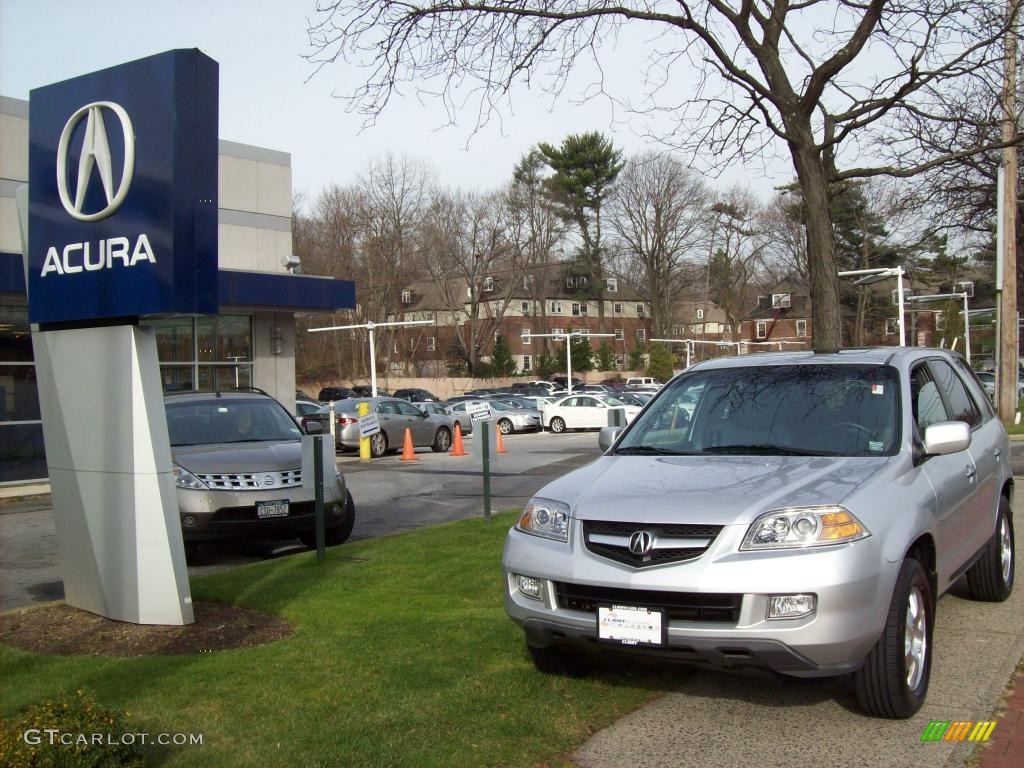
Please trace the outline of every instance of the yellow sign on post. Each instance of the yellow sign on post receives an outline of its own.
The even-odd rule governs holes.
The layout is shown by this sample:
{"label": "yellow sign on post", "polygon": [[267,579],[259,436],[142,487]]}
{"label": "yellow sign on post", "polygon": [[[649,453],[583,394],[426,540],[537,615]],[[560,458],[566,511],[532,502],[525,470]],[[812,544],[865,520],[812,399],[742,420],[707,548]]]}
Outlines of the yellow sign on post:
{"label": "yellow sign on post", "polygon": [[[361,437],[359,443],[359,450],[360,460],[368,460],[371,458],[370,437]],[[366,417],[369,413],[369,403],[365,402],[359,403],[357,411],[359,417]]]}

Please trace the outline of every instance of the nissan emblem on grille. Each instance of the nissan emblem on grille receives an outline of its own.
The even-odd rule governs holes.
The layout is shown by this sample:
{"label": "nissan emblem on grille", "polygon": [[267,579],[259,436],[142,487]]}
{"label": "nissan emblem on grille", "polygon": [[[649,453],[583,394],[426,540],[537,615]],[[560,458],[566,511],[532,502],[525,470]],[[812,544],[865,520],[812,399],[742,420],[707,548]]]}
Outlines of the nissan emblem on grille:
{"label": "nissan emblem on grille", "polygon": [[649,553],[653,546],[653,536],[649,531],[641,530],[631,534],[629,541],[629,548],[630,552],[636,555],[644,555]]}
{"label": "nissan emblem on grille", "polygon": [[273,476],[268,474],[263,477],[262,483],[266,487],[270,487],[275,484],[275,480]]}

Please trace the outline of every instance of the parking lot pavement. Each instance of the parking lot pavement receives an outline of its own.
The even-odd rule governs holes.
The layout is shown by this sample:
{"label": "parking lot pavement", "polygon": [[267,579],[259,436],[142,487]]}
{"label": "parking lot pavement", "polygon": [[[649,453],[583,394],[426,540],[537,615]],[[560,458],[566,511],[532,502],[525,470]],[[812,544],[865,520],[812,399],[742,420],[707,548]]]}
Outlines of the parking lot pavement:
{"label": "parking lot pavement", "polygon": [[[473,456],[455,457],[420,448],[415,462],[402,462],[396,454],[361,463],[353,454],[339,454],[337,459],[356,504],[356,523],[351,538],[364,539],[484,514],[480,459]],[[0,610],[63,597],[55,531],[48,495],[0,506]],[[542,433],[505,436],[506,454],[495,456],[492,465],[492,506],[495,511],[523,505],[533,493],[554,478],[599,456],[596,431],[557,435]],[[215,572],[247,563],[305,551],[297,541],[282,543],[257,541],[205,548],[188,570],[191,576]]]}
{"label": "parking lot pavement", "polygon": [[[743,765],[770,766],[827,766],[887,768],[928,768],[961,766],[977,745],[966,742],[921,742],[921,736],[929,721],[991,721],[1001,694],[1024,651],[1024,588],[1019,584],[1011,598],[1002,604],[980,603],[965,599],[957,588],[938,601],[931,683],[926,704],[915,717],[901,722],[864,717],[856,711],[856,702],[849,679],[800,680],[765,678],[699,671],[693,674],[684,685],[592,736],[571,758],[582,768],[632,768],[640,764],[651,768],[698,764],[703,768],[732,768]],[[1024,531],[1024,516],[1019,505],[1014,516],[1016,531]]]}

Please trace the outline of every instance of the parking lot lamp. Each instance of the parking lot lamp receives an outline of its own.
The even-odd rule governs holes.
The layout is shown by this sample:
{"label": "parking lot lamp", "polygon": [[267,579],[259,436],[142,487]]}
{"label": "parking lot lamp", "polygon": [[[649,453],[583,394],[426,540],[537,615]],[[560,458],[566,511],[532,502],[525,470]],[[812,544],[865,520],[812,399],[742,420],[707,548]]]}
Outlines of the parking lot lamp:
{"label": "parking lot lamp", "polygon": [[906,273],[902,266],[896,267],[839,271],[838,277],[860,277],[853,285],[867,285],[894,277],[897,279],[898,316],[899,336],[899,346],[906,346],[904,322],[904,285],[903,280]]}
{"label": "parking lot lamp", "polygon": [[550,334],[535,334],[529,333],[523,338],[527,340],[533,337],[539,337],[552,338],[556,340],[564,340],[566,344],[567,372],[567,396],[572,395],[571,341],[573,338],[608,337],[614,337],[615,334],[609,333],[593,333],[578,331],[571,331],[567,333]]}
{"label": "parking lot lamp", "polygon": [[397,321],[376,323],[372,322],[356,324],[308,329],[308,332],[318,332],[343,330],[364,329],[368,331],[370,361],[371,385],[371,396],[376,397],[377,393],[374,329],[380,327],[417,326],[433,324],[434,320],[420,320],[418,321]]}

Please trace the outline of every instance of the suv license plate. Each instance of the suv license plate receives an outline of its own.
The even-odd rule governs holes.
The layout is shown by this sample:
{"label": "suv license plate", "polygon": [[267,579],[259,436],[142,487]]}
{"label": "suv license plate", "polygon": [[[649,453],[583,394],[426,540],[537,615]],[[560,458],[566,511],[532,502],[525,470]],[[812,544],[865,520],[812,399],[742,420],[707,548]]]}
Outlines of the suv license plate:
{"label": "suv license plate", "polygon": [[598,636],[600,640],[614,642],[629,646],[662,646],[664,642],[664,612],[635,606],[612,605],[614,606],[598,606]]}
{"label": "suv license plate", "polygon": [[289,500],[281,500],[256,502],[256,510],[258,519],[287,517],[289,513]]}

